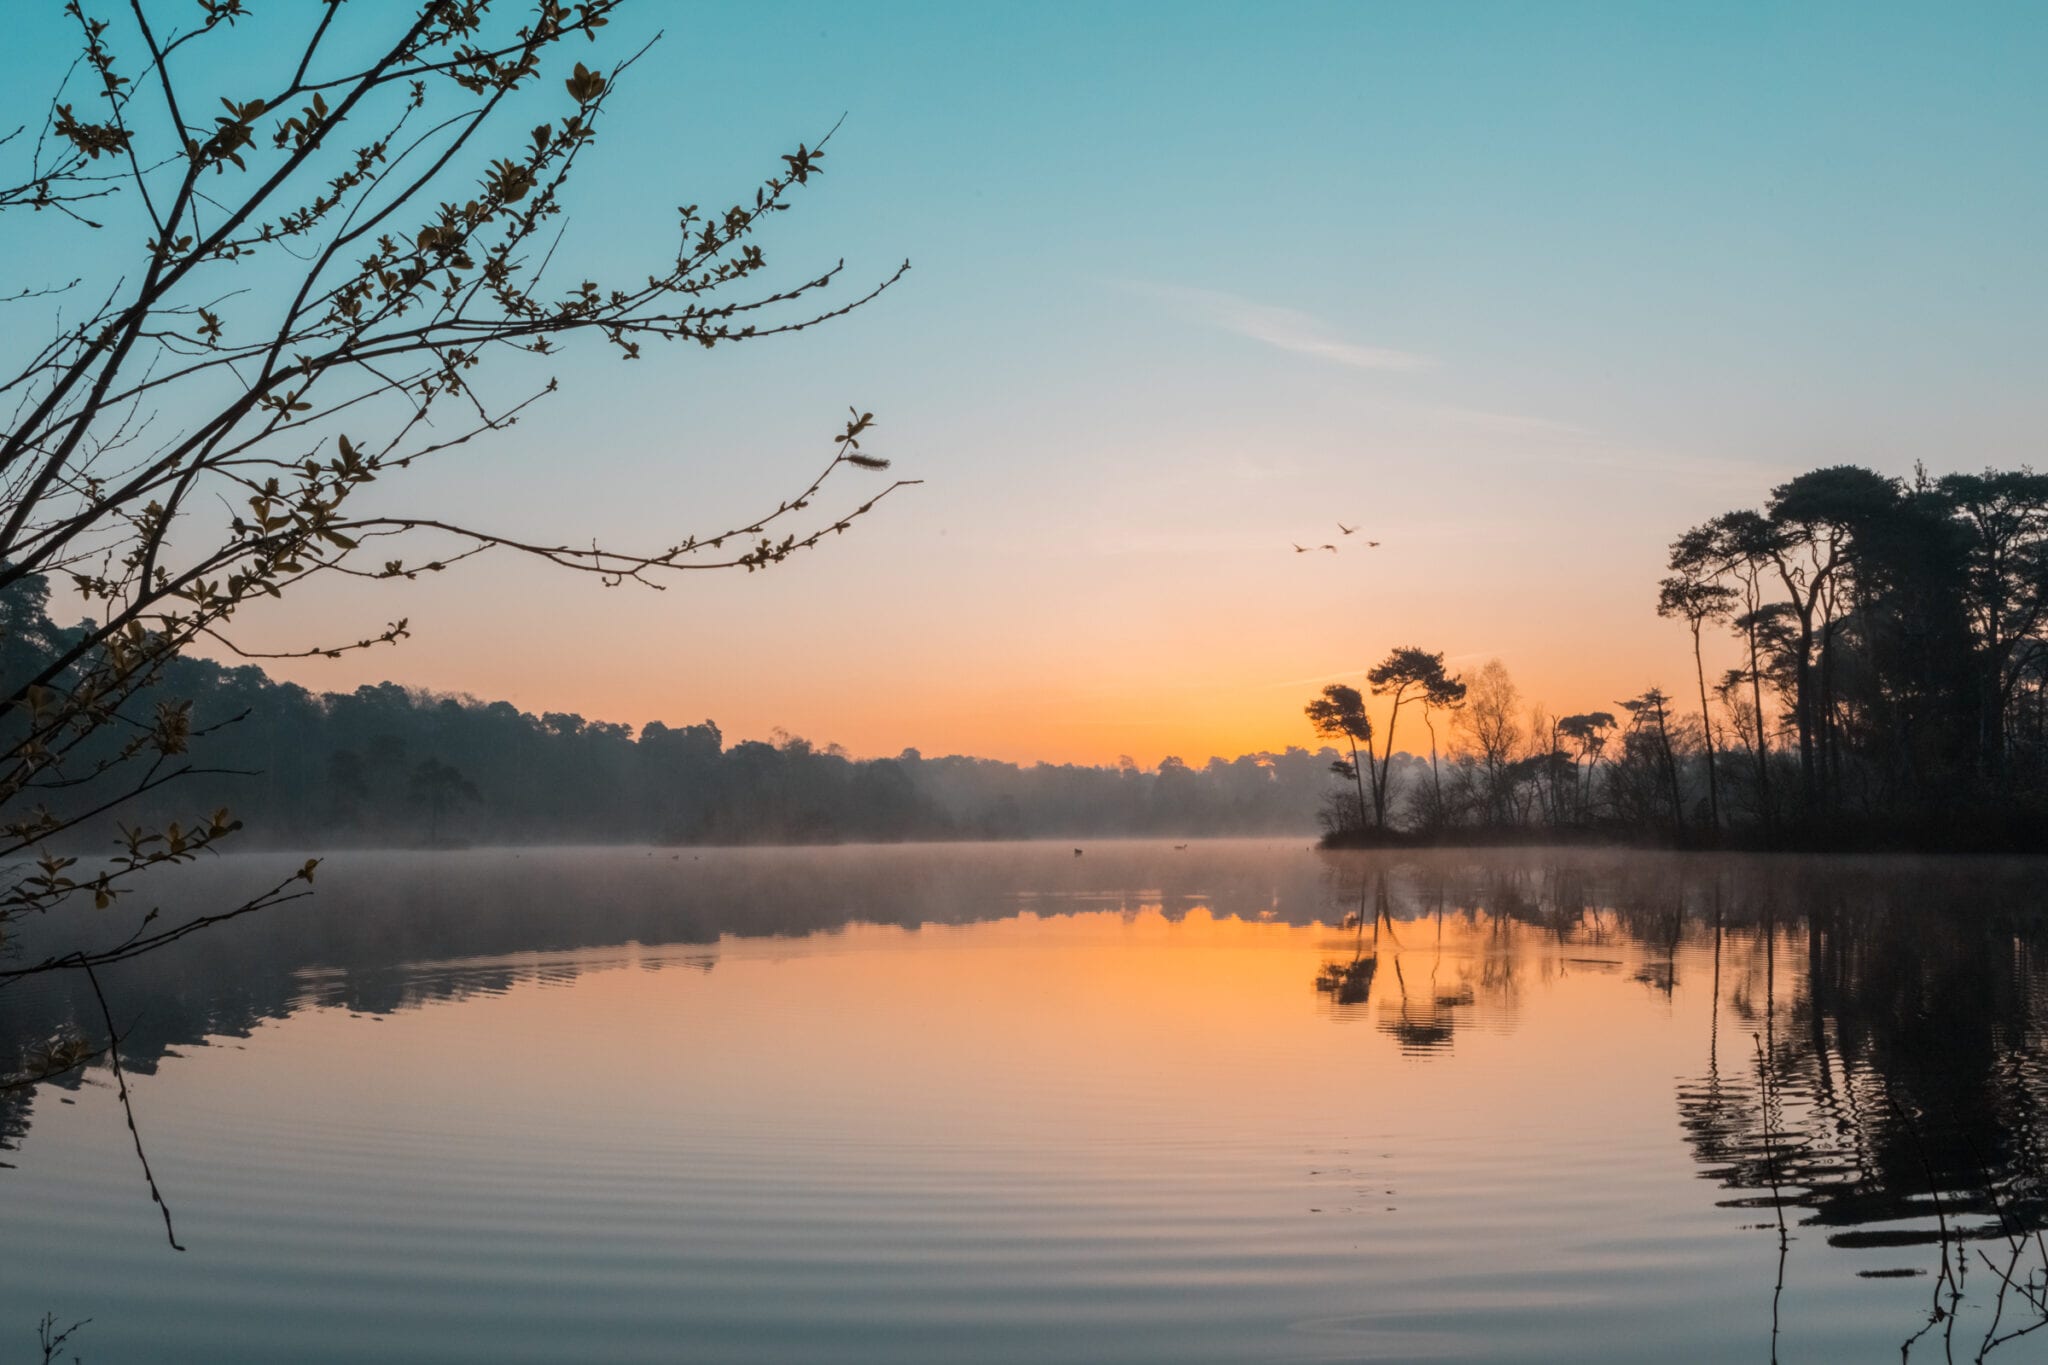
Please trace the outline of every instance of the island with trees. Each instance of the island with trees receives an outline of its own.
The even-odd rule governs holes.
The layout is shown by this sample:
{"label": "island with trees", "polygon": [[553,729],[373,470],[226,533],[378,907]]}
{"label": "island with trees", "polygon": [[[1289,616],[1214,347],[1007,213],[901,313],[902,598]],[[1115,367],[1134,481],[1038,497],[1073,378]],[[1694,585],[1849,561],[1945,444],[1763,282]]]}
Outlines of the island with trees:
{"label": "island with trees", "polygon": [[[1694,846],[2036,850],[2048,839],[2048,477],[2027,469],[1898,479],[1850,465],[1805,473],[1772,490],[1763,510],[1726,511],[1676,537],[1654,609],[1689,629],[1696,673],[1685,686],[1697,710],[1659,686],[1595,709],[1565,713],[1525,702],[1502,662],[1491,660],[1466,679],[1447,673],[1441,653],[1398,647],[1365,676],[1379,716],[1358,687],[1331,683],[1305,709],[1315,734],[1345,744],[1321,812],[1329,844],[1615,840]],[[1405,706],[1430,724],[1430,759],[1422,780],[1395,786],[1390,758]],[[1710,677],[1702,637],[1729,631],[1740,663]],[[1453,748],[1439,759],[1437,718],[1447,719]]]}

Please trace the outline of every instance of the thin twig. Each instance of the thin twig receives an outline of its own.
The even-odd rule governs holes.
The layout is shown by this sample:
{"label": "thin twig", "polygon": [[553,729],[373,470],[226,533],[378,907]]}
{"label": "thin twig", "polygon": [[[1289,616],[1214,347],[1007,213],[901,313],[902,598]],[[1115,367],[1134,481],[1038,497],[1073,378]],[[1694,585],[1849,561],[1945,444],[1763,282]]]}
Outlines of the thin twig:
{"label": "thin twig", "polygon": [[129,1091],[118,1055],[118,1038],[108,1004],[90,960],[80,954],[78,964],[85,973],[98,1003],[109,1037],[107,1057],[117,1085],[118,1094],[139,1162],[152,1199],[161,1212],[170,1247],[181,1252],[187,1249],[177,1240],[170,1210],[156,1182],[140,1136]]}

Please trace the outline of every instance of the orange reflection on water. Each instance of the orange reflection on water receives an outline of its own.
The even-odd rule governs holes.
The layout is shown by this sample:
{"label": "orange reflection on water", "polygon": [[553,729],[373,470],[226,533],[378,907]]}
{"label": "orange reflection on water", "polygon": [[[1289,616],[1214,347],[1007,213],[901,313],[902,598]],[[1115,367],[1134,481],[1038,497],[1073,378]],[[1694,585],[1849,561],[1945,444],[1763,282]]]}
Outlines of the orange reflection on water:
{"label": "orange reflection on water", "polygon": [[[1564,1360],[1621,1339],[1721,1340],[1770,1307],[1774,1251],[1753,1234],[1782,1159],[1818,1210],[1879,1210],[1875,1241],[1800,1238],[1788,1303],[1876,1303],[1860,1272],[1912,1268],[1918,1211],[1897,1171],[1855,1164],[1897,1146],[1840,1126],[1847,1109],[1883,1120],[1892,1093],[1983,1108],[2005,1092],[1949,1085],[1949,1062],[1973,1065],[1966,1028],[1945,1028],[1952,1050],[1902,1056],[1862,1002],[1954,1001],[2015,988],[2011,942],[1979,937],[1990,898],[1949,928],[1886,911],[1861,928],[1840,906],[1886,901],[1904,866],[1610,854],[1307,855],[1289,846],[1031,848],[510,854],[362,860],[318,922],[249,927],[190,959],[220,977],[211,995],[153,973],[120,1006],[195,1028],[138,1066],[132,1083],[156,1171],[200,1257],[117,1267],[152,1307],[104,1316],[208,1341],[205,1291],[231,1283],[270,1340],[440,1341],[451,1360],[482,1334],[578,1359],[570,1339],[633,1344],[607,1358],[664,1359],[676,1340],[723,1343],[706,1358],[824,1358],[826,1344],[900,1332],[866,1358],[958,1359],[958,1341],[1032,1341],[1032,1359],[1094,1358],[1074,1337],[1107,1320],[1155,1359],[1251,1359],[1340,1330],[1335,1358],[1482,1360],[1550,1332]],[[36,1299],[64,1309],[79,1267],[154,1250],[154,1208],[133,1194],[126,1129],[106,1087],[92,1085],[70,1106],[40,1094],[9,1211]],[[1990,1108],[1962,1128],[1975,1151],[2008,1120]],[[1809,1316],[1832,1333],[1865,1328],[1833,1308]],[[2013,996],[2003,1016],[2031,1028],[2033,996]]]}

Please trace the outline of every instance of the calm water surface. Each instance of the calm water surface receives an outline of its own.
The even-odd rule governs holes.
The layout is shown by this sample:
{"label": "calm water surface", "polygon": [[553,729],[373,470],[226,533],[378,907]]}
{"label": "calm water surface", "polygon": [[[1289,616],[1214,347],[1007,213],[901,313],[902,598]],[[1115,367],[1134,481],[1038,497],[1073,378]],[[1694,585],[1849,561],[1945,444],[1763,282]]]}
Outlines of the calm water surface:
{"label": "calm water surface", "polygon": [[[76,1340],[87,1365],[151,1362],[1637,1361],[1858,1362],[1911,1359],[2048,1360],[2048,1332],[1998,1340],[2041,1319],[2048,1077],[2040,1046],[2048,986],[2048,864],[1720,858],[1546,851],[1332,856],[1286,842],[873,848],[760,851],[589,850],[337,856],[313,900],[220,929],[106,979],[149,1155],[188,1252],[167,1247],[106,1071],[0,1095],[0,1359],[31,1358],[37,1318],[93,1319]],[[45,980],[0,990],[0,1073],[21,1074],[50,1037],[100,1028],[83,982]],[[248,857],[185,871],[169,895],[192,908],[292,864]]]}

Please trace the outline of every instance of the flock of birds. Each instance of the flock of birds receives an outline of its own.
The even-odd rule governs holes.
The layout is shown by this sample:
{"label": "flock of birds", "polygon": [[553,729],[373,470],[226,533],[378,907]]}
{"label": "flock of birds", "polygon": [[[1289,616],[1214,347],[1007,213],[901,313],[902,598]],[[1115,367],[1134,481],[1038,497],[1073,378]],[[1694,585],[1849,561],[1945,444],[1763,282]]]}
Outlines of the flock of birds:
{"label": "flock of birds", "polygon": [[[1320,551],[1339,553],[1339,546],[1334,543],[1326,543],[1315,546],[1305,546],[1295,542],[1291,548],[1298,554]],[[1337,527],[1345,538],[1356,533],[1360,528],[1355,526],[1349,527],[1340,522]],[[1379,548],[1381,542],[1377,540],[1367,540],[1366,549]]]}

